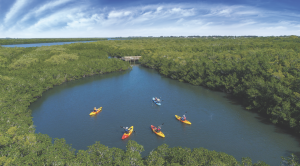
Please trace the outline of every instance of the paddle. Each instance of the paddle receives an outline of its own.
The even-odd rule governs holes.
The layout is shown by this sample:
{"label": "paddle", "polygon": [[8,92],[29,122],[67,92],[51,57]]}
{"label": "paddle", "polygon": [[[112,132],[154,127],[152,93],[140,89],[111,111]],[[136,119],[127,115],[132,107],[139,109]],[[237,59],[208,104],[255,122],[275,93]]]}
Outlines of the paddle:
{"label": "paddle", "polygon": [[[161,124],[161,127],[164,123]],[[158,132],[157,130],[156,132]],[[159,131],[160,133],[161,131]],[[159,126],[158,127],[159,127]],[[157,129],[158,130],[158,129]]]}
{"label": "paddle", "polygon": [[161,125],[162,126],[164,123]]}

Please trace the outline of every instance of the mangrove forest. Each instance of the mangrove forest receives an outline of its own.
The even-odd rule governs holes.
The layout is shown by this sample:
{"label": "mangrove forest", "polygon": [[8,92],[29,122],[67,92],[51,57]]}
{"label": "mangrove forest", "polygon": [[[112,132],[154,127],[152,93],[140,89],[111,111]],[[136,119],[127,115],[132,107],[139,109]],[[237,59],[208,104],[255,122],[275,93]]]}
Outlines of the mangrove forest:
{"label": "mangrove forest", "polygon": [[[75,150],[62,139],[54,139],[45,134],[36,134],[31,115],[31,111],[28,107],[31,103],[41,97],[44,91],[66,82],[94,75],[127,70],[131,68],[130,63],[117,59],[126,56],[142,56],[139,61],[143,66],[154,69],[166,77],[198,86],[203,86],[213,90],[222,91],[229,94],[235,98],[247,109],[268,117],[269,121],[293,131],[296,135],[300,132],[300,38],[296,36],[284,37],[229,38],[216,39],[212,38],[150,38],[123,40],[105,40],[89,43],[75,43],[66,45],[20,48],[0,47],[0,165],[167,165],[173,166],[180,165],[233,165],[245,165],[266,166],[266,162],[260,161],[254,163],[247,157],[237,160],[232,156],[222,152],[211,151],[204,148],[198,147],[191,149],[183,147],[169,147],[165,144],[157,147],[148,156],[141,158],[141,152],[145,149],[135,141],[128,141],[126,150],[106,147],[98,141],[94,144],[89,146],[87,150]],[[296,155],[292,154],[288,157],[282,157],[282,165],[300,165]],[[19,44],[33,41],[22,39],[15,39],[13,43],[6,39],[0,39],[1,44]],[[70,40],[66,39],[52,39],[58,42]],[[36,42],[46,42],[41,39]],[[88,41],[87,38],[80,41]]]}

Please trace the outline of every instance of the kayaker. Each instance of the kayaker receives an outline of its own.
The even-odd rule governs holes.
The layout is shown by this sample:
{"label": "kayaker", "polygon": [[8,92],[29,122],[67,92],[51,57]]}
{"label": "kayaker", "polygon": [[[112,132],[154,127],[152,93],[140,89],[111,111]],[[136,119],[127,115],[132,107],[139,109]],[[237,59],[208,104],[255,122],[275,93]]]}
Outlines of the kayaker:
{"label": "kayaker", "polygon": [[125,131],[126,135],[127,133],[128,135],[129,131],[128,127],[123,127]]}
{"label": "kayaker", "polygon": [[96,107],[94,107],[94,112],[98,112],[96,110]]}
{"label": "kayaker", "polygon": [[155,97],[155,101],[157,101],[157,97]]}
{"label": "kayaker", "polygon": [[186,120],[186,118],[185,114],[184,114],[181,119],[182,121]]}
{"label": "kayaker", "polygon": [[157,130],[156,128],[156,132],[159,132],[161,130],[161,126],[158,126]]}

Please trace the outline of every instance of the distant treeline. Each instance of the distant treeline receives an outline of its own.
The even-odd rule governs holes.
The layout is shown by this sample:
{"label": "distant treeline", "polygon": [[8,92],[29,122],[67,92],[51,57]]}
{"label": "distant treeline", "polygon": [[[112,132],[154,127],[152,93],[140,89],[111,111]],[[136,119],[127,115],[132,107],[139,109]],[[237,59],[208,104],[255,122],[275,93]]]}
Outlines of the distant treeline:
{"label": "distant treeline", "polygon": [[20,38],[17,39],[13,38],[7,38],[3,39],[4,38],[0,39],[0,45],[6,45],[23,44],[40,43],[45,43],[62,42],[67,42],[84,41],[91,41],[108,40],[105,38],[32,38],[28,39]]}
{"label": "distant treeline", "polygon": [[[300,69],[296,63],[298,54],[296,49],[300,40],[289,39],[282,44],[280,50],[289,57],[282,60],[282,53],[273,52],[277,58],[270,63],[263,61],[263,54],[258,54],[261,48],[255,48],[265,43],[264,49],[268,50],[277,45],[269,43],[275,39],[267,39],[258,43],[251,40],[226,40],[172,39],[144,39],[138,40],[103,41],[88,43],[78,43],[58,46],[19,48],[0,47],[0,153],[0,165],[174,165],[233,165],[248,165],[265,166],[264,161],[253,164],[250,158],[243,158],[240,163],[232,156],[225,153],[212,151],[202,148],[191,149],[178,147],[170,148],[165,144],[158,147],[143,159],[140,153],[145,149],[134,141],[128,141],[126,151],[116,148],[109,148],[97,142],[86,150],[80,150],[75,155],[75,150],[62,139],[55,139],[53,144],[51,138],[45,134],[35,134],[35,129],[32,121],[31,112],[28,108],[30,103],[41,97],[43,92],[56,85],[60,85],[64,82],[82,78],[88,76],[130,69],[129,63],[114,58],[108,59],[108,55],[142,55],[141,62],[148,67],[155,68],[165,75],[169,77],[194,84],[207,86],[213,89],[219,89],[243,97],[252,106],[250,102],[253,96],[248,97],[248,93],[253,94],[254,83],[265,85],[267,81],[256,80],[252,78],[264,78],[265,75],[260,76],[261,73],[271,73],[270,79],[272,81],[271,87],[275,88],[282,82],[286,83],[285,79],[289,78],[289,86],[294,87],[296,76],[290,77],[283,66],[285,60],[292,66],[296,66],[296,70]],[[296,157],[293,155],[282,160],[287,164],[296,163]],[[266,72],[256,66],[267,66],[273,69]],[[250,85],[251,90],[241,91],[234,91]],[[252,50],[248,47],[250,42],[257,46]],[[261,98],[262,92],[254,91],[256,96]],[[290,103],[290,108],[299,109]],[[279,95],[283,103],[286,99]],[[280,89],[287,89],[282,84]],[[294,95],[300,92],[295,89]],[[238,79],[244,73],[242,80]],[[239,67],[234,68],[236,62]],[[244,53],[238,51],[245,49]]]}

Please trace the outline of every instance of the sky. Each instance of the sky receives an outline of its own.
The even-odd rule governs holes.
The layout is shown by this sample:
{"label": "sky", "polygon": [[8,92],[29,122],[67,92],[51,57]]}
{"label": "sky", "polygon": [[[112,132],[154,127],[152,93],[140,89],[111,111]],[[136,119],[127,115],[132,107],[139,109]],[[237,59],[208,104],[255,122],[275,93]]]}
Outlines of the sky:
{"label": "sky", "polygon": [[189,36],[193,35],[206,36],[216,35],[225,36],[242,36],[246,35],[267,36],[295,35],[300,36],[300,0],[184,0],[89,0],[0,0],[0,38],[60,38],[93,37],[108,37],[151,36],[155,37],[162,36]]}

